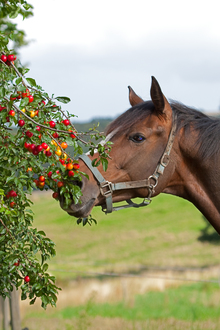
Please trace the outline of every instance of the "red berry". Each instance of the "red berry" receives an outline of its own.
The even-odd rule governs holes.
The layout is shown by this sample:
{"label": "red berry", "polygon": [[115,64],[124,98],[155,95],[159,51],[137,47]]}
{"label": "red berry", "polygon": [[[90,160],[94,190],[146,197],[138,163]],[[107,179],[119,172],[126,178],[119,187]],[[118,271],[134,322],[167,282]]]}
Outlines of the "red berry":
{"label": "red berry", "polygon": [[63,120],[63,124],[66,126],[70,125],[70,121],[68,119],[64,119],[66,120]]}
{"label": "red berry", "polygon": [[27,97],[31,94],[30,93],[29,89],[26,89],[26,92],[22,92],[22,98]]}
{"label": "red berry", "polygon": [[60,188],[64,186],[64,183],[61,181],[60,180],[57,184],[58,188]]}
{"label": "red berry", "polygon": [[35,147],[32,151],[33,155],[37,156],[39,154],[39,150],[38,152],[37,147]]}
{"label": "red berry", "polygon": [[77,163],[74,163],[73,165],[73,169],[78,170],[80,167],[81,166]]}
{"label": "red berry", "polygon": [[38,145],[36,148],[38,152],[38,153],[42,151],[43,149],[42,145]]}
{"label": "red berry", "polygon": [[33,95],[29,95],[28,97],[29,99],[29,103],[33,102],[34,98]]}
{"label": "red berry", "polygon": [[34,144],[30,144],[30,146],[28,148],[29,151],[32,152],[33,152],[34,149],[35,151],[36,145]]}
{"label": "red berry", "polygon": [[42,148],[46,150],[48,147],[48,145],[44,142],[41,144]]}
{"label": "red berry", "polygon": [[0,106],[0,112],[5,109],[7,108],[5,107]]}
{"label": "red berry", "polygon": [[39,181],[36,179],[32,180],[34,181],[37,187],[38,187]]}
{"label": "red berry", "polygon": [[11,189],[8,193],[9,197],[16,197],[17,195],[16,191],[12,190]]}
{"label": "red berry", "polygon": [[10,54],[9,56],[8,54],[7,60],[11,62],[12,61],[16,60],[16,56],[14,54]]}
{"label": "red berry", "polygon": [[19,259],[18,261],[14,263],[14,266],[19,266],[20,262]]}
{"label": "red berry", "polygon": [[14,96],[12,94],[10,97],[10,100],[14,101],[15,100],[18,98]]}
{"label": "red berry", "polygon": [[74,173],[71,169],[68,173],[69,178],[70,177],[74,176]]}
{"label": "red berry", "polygon": [[58,192],[54,192],[52,195],[53,198],[57,199],[59,195],[59,193]]}
{"label": "red berry", "polygon": [[36,126],[36,130],[39,131],[41,130],[41,127],[40,126]]}
{"label": "red berry", "polygon": [[74,139],[75,137],[76,139],[76,135],[72,133],[71,132],[70,137]]}
{"label": "red berry", "polygon": [[39,177],[39,181],[42,182],[46,181],[45,180],[45,177],[43,175]]}
{"label": "red berry", "polygon": [[45,184],[45,182],[39,182],[38,186],[39,188],[43,188]]}
{"label": "red berry", "polygon": [[23,120],[19,120],[18,123],[19,126],[21,127],[25,125],[25,121]]}
{"label": "red berry", "polygon": [[11,202],[10,203],[10,207],[13,208],[14,207],[16,203],[13,201]]}
{"label": "red berry", "polygon": [[7,60],[7,56],[3,54],[1,56],[1,60],[4,62],[8,61]]}
{"label": "red berry", "polygon": [[29,148],[31,144],[27,142],[24,143],[24,148],[29,149]]}
{"label": "red berry", "polygon": [[25,131],[27,132],[25,133],[27,137],[31,138],[33,135],[33,133],[29,131]]}
{"label": "red berry", "polygon": [[53,121],[50,121],[49,124],[51,128],[54,128],[56,125],[57,124]]}
{"label": "red berry", "polygon": [[15,116],[15,111],[14,110],[10,110],[9,113],[10,116]]}
{"label": "red berry", "polygon": [[65,160],[61,159],[59,159],[60,162],[63,166],[65,164]]}
{"label": "red berry", "polygon": [[52,156],[52,152],[51,151],[47,151],[46,150],[45,155],[48,157]]}
{"label": "red berry", "polygon": [[30,282],[30,277],[29,276],[25,276],[24,279],[24,280],[26,283]]}
{"label": "red berry", "polygon": [[51,135],[55,138],[58,138],[59,136],[57,132],[55,132]]}
{"label": "red berry", "polygon": [[52,176],[52,171],[49,171],[47,175],[50,179]]}

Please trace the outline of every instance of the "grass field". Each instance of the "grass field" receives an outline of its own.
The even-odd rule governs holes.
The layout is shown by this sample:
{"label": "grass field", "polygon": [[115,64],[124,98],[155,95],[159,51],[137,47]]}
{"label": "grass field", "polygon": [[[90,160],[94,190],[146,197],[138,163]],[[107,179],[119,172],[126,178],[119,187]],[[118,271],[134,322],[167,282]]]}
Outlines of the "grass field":
{"label": "grass field", "polygon": [[[134,292],[132,297],[121,296],[117,290],[113,299],[104,302],[98,301],[94,295],[82,303],[71,303],[71,297],[82,287],[91,284],[91,280],[101,283],[100,292],[106,288],[107,278],[92,276],[87,272],[112,272],[141,275],[145,272],[150,270],[159,271],[162,275],[164,269],[177,269],[187,268],[193,271],[199,267],[206,269],[213,267],[220,268],[220,239],[211,227],[206,232],[202,231],[206,225],[199,211],[191,204],[179,198],[171,196],[161,195],[154,199],[151,205],[145,208],[124,210],[106,216],[98,208],[93,210],[93,216],[98,221],[97,225],[81,227],[76,224],[76,219],[72,218],[60,209],[59,205],[49,194],[33,195],[35,219],[34,225],[45,232],[56,244],[57,256],[50,261],[50,270],[57,278],[58,282],[63,289],[60,296],[65,293],[65,297],[55,310],[50,308],[45,312],[37,306],[22,306],[22,315],[23,325],[33,329],[67,329],[105,329],[220,329],[220,292],[219,285],[214,283],[178,283],[172,286],[167,285],[160,289],[146,289],[142,294]],[[126,283],[130,288],[135,286],[135,278]],[[70,283],[76,283],[75,290],[68,290]],[[180,271],[177,276],[183,276],[184,271]],[[123,286],[122,278],[116,280]],[[214,277],[211,273],[207,278]],[[141,277],[140,281],[145,282]]]}

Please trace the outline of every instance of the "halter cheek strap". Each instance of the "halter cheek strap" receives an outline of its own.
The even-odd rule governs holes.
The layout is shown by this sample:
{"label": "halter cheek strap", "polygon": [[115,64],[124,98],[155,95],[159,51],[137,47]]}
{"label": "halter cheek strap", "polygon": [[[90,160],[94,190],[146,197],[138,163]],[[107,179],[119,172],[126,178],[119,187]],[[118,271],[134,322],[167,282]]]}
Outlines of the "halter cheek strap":
{"label": "halter cheek strap", "polygon": [[[155,187],[157,186],[160,175],[162,175],[169,162],[169,158],[170,154],[173,144],[175,136],[176,128],[176,119],[173,115],[173,123],[168,140],[167,145],[164,151],[153,174],[146,179],[137,181],[133,181],[114,183],[105,180],[97,168],[92,166],[92,162],[90,158],[85,154],[78,156],[87,166],[93,174],[99,184],[100,188],[100,193],[105,197],[106,201],[106,205],[102,205],[102,210],[106,213],[110,213],[122,209],[132,207],[136,207],[136,208],[148,205],[151,203],[151,197],[155,191]],[[130,199],[126,200],[127,205],[117,206],[119,207],[113,207],[112,195],[114,191],[128,189],[133,189],[144,188],[148,188],[148,194],[146,198],[144,198],[143,202],[139,204],[134,203]]]}

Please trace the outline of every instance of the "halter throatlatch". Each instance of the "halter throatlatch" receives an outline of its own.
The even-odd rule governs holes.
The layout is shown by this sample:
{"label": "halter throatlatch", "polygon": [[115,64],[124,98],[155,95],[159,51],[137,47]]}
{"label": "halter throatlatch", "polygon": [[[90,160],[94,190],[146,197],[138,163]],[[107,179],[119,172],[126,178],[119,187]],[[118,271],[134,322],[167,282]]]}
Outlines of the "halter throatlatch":
{"label": "halter throatlatch", "polygon": [[[155,191],[155,187],[157,186],[160,175],[162,175],[169,162],[169,158],[171,150],[173,145],[176,129],[176,119],[173,114],[173,121],[167,144],[165,149],[163,153],[153,174],[146,179],[137,181],[133,181],[113,183],[105,180],[97,168],[92,166],[92,162],[88,156],[84,154],[79,157],[87,166],[93,174],[96,179],[99,183],[100,189],[100,193],[104,196],[106,201],[106,205],[102,205],[102,211],[106,213],[110,213],[126,208],[132,207],[136,207],[136,208],[149,205],[151,202],[151,198]],[[142,203],[138,204],[131,201],[131,199],[126,200],[127,205],[117,206],[119,207],[113,207],[112,195],[114,191],[128,189],[137,189],[140,188],[148,188],[148,195],[144,199]]]}

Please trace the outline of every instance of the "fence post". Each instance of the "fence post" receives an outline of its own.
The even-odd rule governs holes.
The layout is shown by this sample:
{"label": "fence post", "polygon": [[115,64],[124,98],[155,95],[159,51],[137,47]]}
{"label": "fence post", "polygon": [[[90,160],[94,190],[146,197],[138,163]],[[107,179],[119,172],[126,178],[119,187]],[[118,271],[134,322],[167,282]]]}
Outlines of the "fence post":
{"label": "fence post", "polygon": [[0,318],[1,322],[2,329],[5,330],[9,330],[10,325],[9,310],[9,299],[7,296],[4,300],[0,295],[0,309],[1,307],[0,313],[2,317]]}
{"label": "fence post", "polygon": [[4,328],[3,327],[3,299],[0,295],[0,329]]}
{"label": "fence post", "polygon": [[12,292],[10,292],[10,306],[11,320],[11,324],[12,330],[21,330],[21,321],[20,314],[19,299],[19,295],[18,290],[14,287]]}

